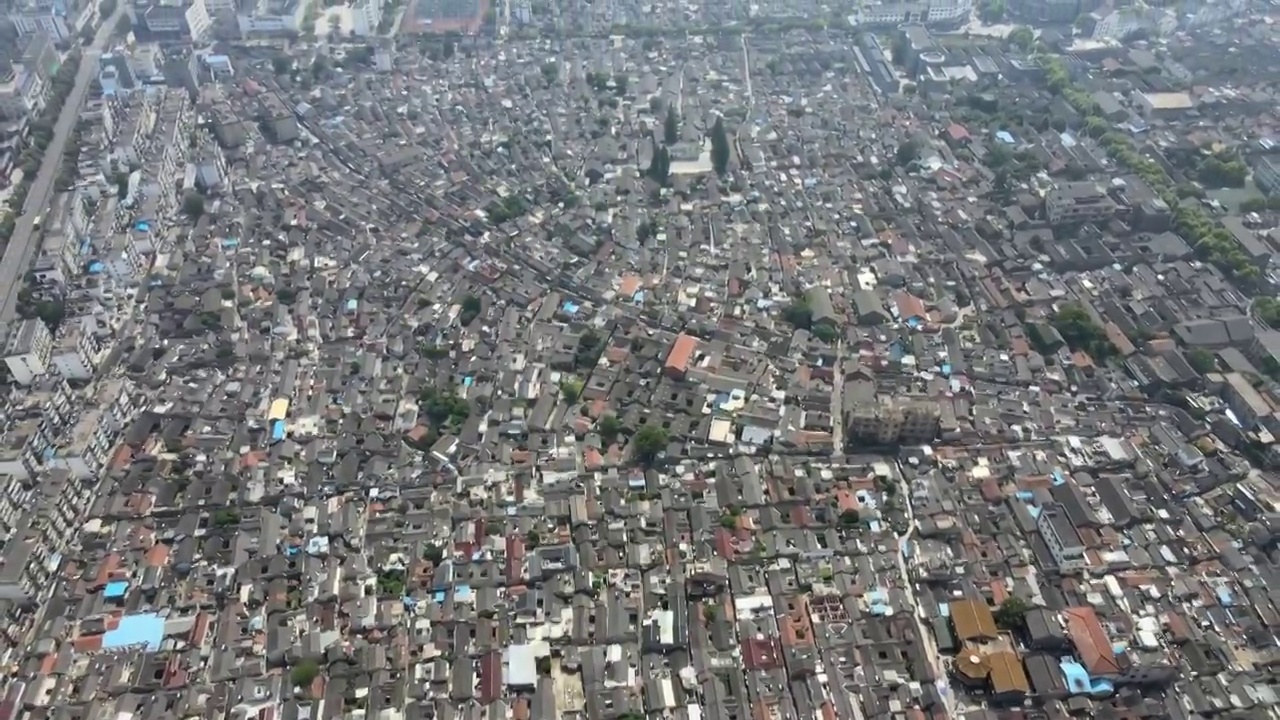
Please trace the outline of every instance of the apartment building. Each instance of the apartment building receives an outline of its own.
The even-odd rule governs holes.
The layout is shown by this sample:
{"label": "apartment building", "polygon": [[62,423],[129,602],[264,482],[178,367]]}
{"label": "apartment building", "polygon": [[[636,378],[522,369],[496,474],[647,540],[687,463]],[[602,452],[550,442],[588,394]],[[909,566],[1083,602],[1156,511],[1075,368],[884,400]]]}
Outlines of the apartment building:
{"label": "apartment building", "polygon": [[0,77],[0,117],[13,118],[36,115],[43,109],[49,86],[35,68],[28,68],[20,64],[14,64],[6,74]]}
{"label": "apartment building", "polygon": [[1270,195],[1280,195],[1280,156],[1267,155],[1259,157],[1253,167],[1255,181],[1259,188]]}
{"label": "apartment building", "polygon": [[850,23],[857,26],[897,26],[914,23],[944,25],[958,25],[967,20],[973,9],[973,0],[864,0],[856,5],[848,18]]}
{"label": "apartment building", "polygon": [[1114,216],[1118,209],[1118,204],[1109,196],[1100,184],[1087,182],[1058,183],[1046,195],[1045,203],[1047,219],[1052,223],[1079,223],[1103,220]]}
{"label": "apartment building", "polygon": [[48,376],[30,386],[20,402],[6,409],[9,421],[5,445],[0,448],[0,476],[12,476],[24,479],[35,477],[45,469],[45,459],[58,438],[75,419],[76,413],[70,389],[64,379]]}
{"label": "apartment building", "polygon": [[23,386],[28,386],[48,371],[53,342],[52,336],[44,322],[38,319],[27,319],[20,323],[10,337],[5,347],[5,362],[14,381]]}
{"label": "apartment building", "polygon": [[43,9],[30,9],[10,13],[7,18],[12,22],[20,37],[25,37],[42,33],[46,33],[57,41],[68,41],[73,39],[74,29],[68,23],[65,15],[50,7]]}
{"label": "apartment building", "polygon": [[102,345],[94,332],[96,325],[93,317],[87,316],[65,319],[55,338],[49,362],[53,370],[64,379],[84,382],[92,379],[96,373],[102,353]]}
{"label": "apartment building", "polygon": [[857,402],[846,410],[847,441],[876,446],[906,444],[926,444],[932,442],[938,435],[940,424],[940,413],[938,403],[922,398],[906,398],[894,396],[878,396],[869,402]]}
{"label": "apartment building", "polygon": [[306,15],[311,0],[238,0],[236,12],[237,21],[242,35],[283,33],[288,32],[298,32]]}
{"label": "apartment building", "polygon": [[1059,571],[1065,573],[1079,572],[1085,569],[1088,564],[1085,554],[1086,548],[1077,529],[1062,506],[1056,503],[1051,503],[1043,507],[1037,520],[1037,527],[1050,552]]}

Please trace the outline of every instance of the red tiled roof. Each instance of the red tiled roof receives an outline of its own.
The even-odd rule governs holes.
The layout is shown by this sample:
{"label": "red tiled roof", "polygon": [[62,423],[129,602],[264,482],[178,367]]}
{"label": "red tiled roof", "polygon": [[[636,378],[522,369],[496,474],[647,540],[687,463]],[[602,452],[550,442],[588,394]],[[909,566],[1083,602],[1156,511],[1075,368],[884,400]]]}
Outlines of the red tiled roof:
{"label": "red tiled roof", "polygon": [[1110,642],[1095,610],[1090,606],[1069,607],[1065,612],[1067,631],[1080,657],[1082,663],[1092,676],[1120,675],[1121,671]]}
{"label": "red tiled roof", "polygon": [[667,357],[665,364],[666,369],[682,372],[687,372],[691,360],[698,343],[696,337],[681,333],[676,339]]}
{"label": "red tiled roof", "polygon": [[748,638],[741,643],[743,663],[745,668],[749,670],[772,670],[781,667],[777,643],[771,638]]}

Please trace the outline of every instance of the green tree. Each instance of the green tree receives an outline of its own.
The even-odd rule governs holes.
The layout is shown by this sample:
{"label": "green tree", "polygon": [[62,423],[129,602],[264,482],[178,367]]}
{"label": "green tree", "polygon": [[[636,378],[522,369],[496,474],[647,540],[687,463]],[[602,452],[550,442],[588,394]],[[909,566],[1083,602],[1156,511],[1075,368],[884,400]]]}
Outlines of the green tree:
{"label": "green tree", "polygon": [[978,5],[978,13],[980,18],[985,22],[991,24],[1000,23],[1005,17],[1007,9],[1006,0],[982,0]]}
{"label": "green tree", "polygon": [[1201,374],[1212,372],[1216,369],[1216,360],[1213,353],[1203,348],[1194,348],[1186,353],[1188,362],[1195,371]]}
{"label": "green tree", "polygon": [[671,160],[668,148],[664,146],[658,146],[656,143],[650,165],[646,172],[647,176],[659,184],[665,187],[669,181]]}
{"label": "green tree", "polygon": [[857,510],[851,508],[843,511],[840,515],[840,524],[848,527],[857,525],[860,520],[860,516]]}
{"label": "green tree", "polygon": [[1029,28],[1023,26],[1019,26],[1010,32],[1006,39],[1010,45],[1024,51],[1030,50],[1033,46],[1035,41],[1035,37],[1033,31]]}
{"label": "green tree", "polygon": [[318,664],[315,660],[307,659],[301,661],[290,670],[290,678],[291,684],[295,687],[302,688],[309,687],[321,671]]}
{"label": "green tree", "polygon": [[632,442],[634,455],[638,461],[650,465],[666,448],[668,444],[668,436],[666,431],[655,425],[646,425],[637,432]]}
{"label": "green tree", "polygon": [[581,395],[584,386],[582,380],[575,377],[568,377],[561,380],[559,386],[562,396],[567,402],[572,403],[576,402]]}
{"label": "green tree", "polygon": [[1090,138],[1098,139],[1106,135],[1110,128],[1106,120],[1100,117],[1093,116],[1086,119],[1085,124],[1085,132]]}
{"label": "green tree", "polygon": [[1009,596],[994,612],[995,620],[1000,627],[1008,630],[1012,630],[1022,626],[1026,613],[1032,609],[1031,605],[1019,596]]}
{"label": "green tree", "polygon": [[467,326],[480,315],[482,308],[481,300],[475,295],[468,294],[462,301],[459,319],[460,325]]}
{"label": "green tree", "polygon": [[387,597],[398,598],[404,595],[406,585],[404,571],[399,569],[390,569],[379,572],[376,582],[378,595],[381,597]]}
{"label": "green tree", "polygon": [[1104,330],[1095,323],[1084,307],[1077,303],[1067,303],[1052,317],[1052,325],[1072,350],[1086,352],[1097,361],[1103,361],[1115,354],[1115,348],[1111,343]]}
{"label": "green tree", "polygon": [[664,123],[664,140],[667,145],[674,145],[678,143],[679,139],[679,118],[674,104],[668,107]]}
{"label": "green tree", "polygon": [[202,196],[194,192],[190,192],[183,198],[182,209],[184,213],[193,218],[197,218],[204,214],[205,210],[205,201]]}
{"label": "green tree", "polygon": [[598,361],[603,343],[603,338],[593,330],[587,329],[579,338],[574,358],[575,367],[582,368],[594,367]]}
{"label": "green tree", "polygon": [[810,329],[812,322],[812,311],[805,300],[802,298],[794,302],[783,310],[782,315],[783,319],[797,329]]}
{"label": "green tree", "polygon": [[216,512],[213,517],[213,524],[217,527],[227,527],[239,524],[241,518],[238,512],[232,509],[223,509]]}
{"label": "green tree", "polygon": [[814,337],[823,342],[828,344],[832,344],[839,338],[840,333],[833,325],[826,323],[811,326],[811,333]]}
{"label": "green tree", "polygon": [[291,73],[293,66],[293,60],[289,56],[282,54],[278,54],[272,58],[272,64],[274,73],[278,75],[285,75]]}
{"label": "green tree", "polygon": [[597,431],[603,441],[607,444],[611,444],[615,441],[622,430],[623,426],[620,420],[614,415],[610,414],[602,417],[597,424]]}
{"label": "green tree", "polygon": [[422,559],[437,567],[443,560],[445,556],[445,552],[443,547],[428,542],[424,547],[422,553]]}
{"label": "green tree", "polygon": [[1248,169],[1244,162],[1235,157],[1215,155],[1204,160],[1200,165],[1197,172],[1197,178],[1203,185],[1213,188],[1239,188],[1245,185],[1248,175]]}
{"label": "green tree", "polygon": [[902,142],[898,147],[895,154],[896,163],[900,166],[906,166],[920,157],[920,143],[913,139]]}
{"label": "green tree", "polygon": [[731,153],[727,134],[722,117],[717,117],[710,134],[711,144],[711,159],[713,167],[716,173],[722,175],[727,172]]}

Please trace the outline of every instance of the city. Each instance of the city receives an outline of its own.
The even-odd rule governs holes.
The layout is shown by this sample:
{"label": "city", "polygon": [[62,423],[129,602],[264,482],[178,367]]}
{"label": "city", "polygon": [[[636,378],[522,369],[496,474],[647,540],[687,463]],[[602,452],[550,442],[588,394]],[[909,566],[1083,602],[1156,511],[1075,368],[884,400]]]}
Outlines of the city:
{"label": "city", "polygon": [[8,0],[0,26],[0,327],[4,397],[0,404],[0,720],[118,720],[122,718],[474,720],[1280,719],[1280,5],[1258,0],[763,0],[712,4],[659,0]]}

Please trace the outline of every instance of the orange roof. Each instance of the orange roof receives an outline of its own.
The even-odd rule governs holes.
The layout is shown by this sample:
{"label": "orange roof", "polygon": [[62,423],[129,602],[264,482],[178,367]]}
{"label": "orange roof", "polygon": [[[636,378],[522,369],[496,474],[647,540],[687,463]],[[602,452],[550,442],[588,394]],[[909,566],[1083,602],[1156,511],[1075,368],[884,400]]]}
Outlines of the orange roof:
{"label": "orange roof", "polygon": [[101,650],[104,638],[103,634],[97,634],[93,635],[83,636],[76,638],[73,642],[73,647],[78,652],[94,652]]}
{"label": "orange roof", "polygon": [[923,319],[927,317],[924,302],[920,299],[909,293],[905,292],[898,292],[895,298],[895,302],[899,312],[899,319],[904,321],[910,318],[914,317]]}
{"label": "orange roof", "polygon": [[118,470],[128,467],[133,457],[133,452],[129,445],[125,444],[121,444],[117,449],[109,463],[112,468]]}
{"label": "orange roof", "polygon": [[169,546],[164,544],[156,544],[149,549],[145,556],[145,562],[148,567],[164,567],[167,563],[170,551]]}
{"label": "orange roof", "polygon": [[1025,693],[1030,692],[1030,686],[1021,661],[1018,655],[1011,651],[1000,651],[987,655],[986,659],[990,672],[990,682],[994,691],[1001,694],[1014,692]]}
{"label": "orange roof", "polygon": [[665,362],[665,368],[685,373],[688,369],[689,365],[698,344],[696,337],[681,333],[674,342]]}
{"label": "orange roof", "polygon": [[992,639],[997,637],[998,633],[993,614],[990,608],[983,602],[975,600],[952,601],[949,605],[950,613],[958,638],[963,641],[979,639]]}
{"label": "orange roof", "polygon": [[1092,676],[1120,675],[1121,670],[1106,632],[1103,628],[1095,610],[1090,606],[1069,607],[1065,612],[1067,631],[1081,659],[1082,663]]}
{"label": "orange roof", "polygon": [[846,490],[842,489],[836,492],[836,500],[838,509],[842,512],[853,509],[856,510],[859,506],[854,494]]}
{"label": "orange roof", "polygon": [[621,278],[619,286],[619,295],[624,298],[628,299],[634,296],[640,288],[641,280],[639,276],[631,274],[626,274]]}
{"label": "orange roof", "polygon": [[992,594],[992,600],[997,606],[1004,602],[1009,596],[1009,594],[1005,587],[1003,582],[999,581],[992,581],[989,586]]}

